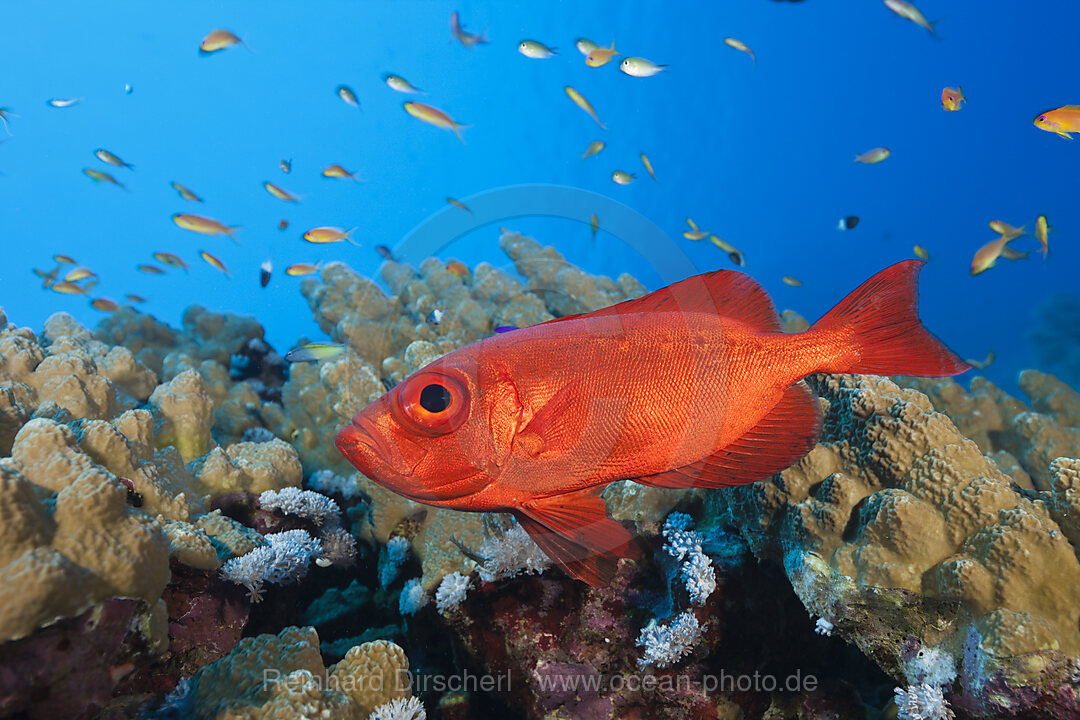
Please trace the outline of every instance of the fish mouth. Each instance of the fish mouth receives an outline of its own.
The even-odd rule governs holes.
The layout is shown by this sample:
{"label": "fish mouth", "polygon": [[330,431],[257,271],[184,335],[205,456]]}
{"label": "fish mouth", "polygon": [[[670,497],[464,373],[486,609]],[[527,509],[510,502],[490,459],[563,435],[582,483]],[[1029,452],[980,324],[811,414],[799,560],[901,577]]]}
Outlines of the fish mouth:
{"label": "fish mouth", "polygon": [[370,472],[375,464],[383,464],[396,475],[408,477],[412,475],[412,469],[404,460],[400,453],[395,450],[371,420],[359,415],[351,423],[340,430],[335,440],[335,445],[358,469],[376,478],[384,473]]}

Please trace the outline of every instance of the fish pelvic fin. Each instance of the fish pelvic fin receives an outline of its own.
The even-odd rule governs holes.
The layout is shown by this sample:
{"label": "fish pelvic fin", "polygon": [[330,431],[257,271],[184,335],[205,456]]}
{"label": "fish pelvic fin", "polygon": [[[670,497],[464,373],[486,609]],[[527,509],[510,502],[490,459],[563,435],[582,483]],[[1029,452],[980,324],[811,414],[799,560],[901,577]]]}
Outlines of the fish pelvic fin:
{"label": "fish pelvic fin", "polygon": [[619,523],[608,517],[600,486],[570,493],[527,501],[514,514],[522,526],[547,555],[567,574],[592,586],[607,586],[616,573],[619,558],[633,558],[637,555],[631,534]]}
{"label": "fish pelvic fin", "polygon": [[969,365],[924,327],[918,318],[918,274],[926,262],[910,259],[895,264],[877,273],[852,292],[807,331],[811,333],[835,333],[853,343],[856,357],[852,363],[850,354],[820,369],[826,372],[863,373],[884,375],[941,376],[955,375],[970,369]]}
{"label": "fish pelvic fin", "polygon": [[750,430],[737,440],[698,462],[662,473],[637,479],[639,484],[663,488],[716,488],[747,484],[766,478],[789,467],[809,452],[820,438],[821,414],[817,397],[804,382],[798,382],[785,390],[779,402]]}

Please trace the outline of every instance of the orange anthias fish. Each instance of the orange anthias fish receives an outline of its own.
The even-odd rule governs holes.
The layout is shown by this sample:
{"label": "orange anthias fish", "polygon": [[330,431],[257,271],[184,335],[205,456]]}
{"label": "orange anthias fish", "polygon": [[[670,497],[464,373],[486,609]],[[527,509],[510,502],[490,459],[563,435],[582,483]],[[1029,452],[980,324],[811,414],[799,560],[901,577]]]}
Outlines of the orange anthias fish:
{"label": "orange anthias fish", "polygon": [[960,111],[962,104],[967,101],[962,92],[962,87],[959,86],[955,88],[947,87],[943,88],[941,95],[941,101],[943,108],[947,111]]}
{"label": "orange anthias fish", "polygon": [[1071,132],[1080,132],[1080,106],[1074,105],[1067,105],[1056,109],[1045,112],[1036,117],[1033,122],[1035,126],[1045,131],[1053,132],[1066,139],[1072,139]]}
{"label": "orange anthias fish", "polygon": [[625,479],[661,488],[715,488],[752,483],[789,467],[817,444],[822,421],[817,398],[801,379],[817,371],[935,376],[959,374],[970,367],[921,325],[916,308],[917,276],[923,262],[907,259],[876,274],[804,333],[783,333],[772,301],[755,281],[739,271],[721,270],[687,279],[644,297],[596,311],[491,336],[450,353],[420,369],[358,413],[336,436],[336,446],[362,473],[391,490],[419,502],[457,510],[511,512],[542,549],[570,575],[595,586],[610,582],[620,558],[632,556],[630,533],[607,515],[601,493],[608,484]]}

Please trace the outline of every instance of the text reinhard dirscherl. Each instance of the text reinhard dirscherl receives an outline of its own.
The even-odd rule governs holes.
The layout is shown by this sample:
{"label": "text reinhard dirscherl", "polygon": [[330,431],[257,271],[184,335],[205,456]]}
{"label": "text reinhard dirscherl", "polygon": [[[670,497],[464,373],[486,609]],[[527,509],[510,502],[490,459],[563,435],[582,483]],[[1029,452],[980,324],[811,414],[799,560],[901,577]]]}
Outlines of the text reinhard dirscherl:
{"label": "text reinhard dirscherl", "polygon": [[[563,672],[538,673],[530,680],[542,694],[588,691],[592,693],[674,691],[711,693],[718,692],[813,692],[819,684],[816,676],[798,671],[783,677],[757,671],[753,673],[731,674],[721,670],[719,674],[705,674],[698,678],[677,674],[616,674],[605,676],[596,672],[574,671],[572,666],[563,666]],[[466,670],[459,674],[433,674],[404,671],[387,676],[379,675],[357,676],[314,675],[305,671],[294,672],[286,675],[275,669],[266,669],[263,675],[263,688],[273,685],[293,691],[312,686],[346,693],[363,692],[385,693],[389,697],[413,694],[452,692],[508,692],[512,690],[512,675],[510,670],[497,674],[476,674]]]}

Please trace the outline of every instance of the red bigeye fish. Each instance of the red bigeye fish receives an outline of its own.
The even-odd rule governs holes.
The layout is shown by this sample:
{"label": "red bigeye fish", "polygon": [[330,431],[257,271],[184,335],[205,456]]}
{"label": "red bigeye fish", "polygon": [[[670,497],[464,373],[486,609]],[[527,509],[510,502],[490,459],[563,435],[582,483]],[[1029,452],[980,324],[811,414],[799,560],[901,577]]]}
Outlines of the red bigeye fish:
{"label": "red bigeye fish", "polygon": [[546,553],[569,575],[596,586],[610,582],[620,557],[632,557],[631,533],[607,516],[601,493],[609,483],[626,479],[661,488],[716,488],[746,484],[771,476],[801,459],[818,442],[821,418],[817,397],[801,379],[816,372],[941,376],[959,374],[970,367],[921,325],[917,313],[917,275],[924,262],[908,259],[877,273],[804,333],[783,333],[771,300],[755,281],[739,271],[721,270],[690,278],[641,298],[593,312],[493,335],[457,350],[420,369],[363,410],[336,437],[336,446],[363,474],[391,490],[419,502],[462,511],[511,512]]}

